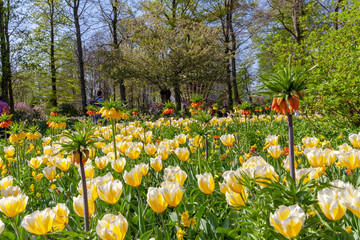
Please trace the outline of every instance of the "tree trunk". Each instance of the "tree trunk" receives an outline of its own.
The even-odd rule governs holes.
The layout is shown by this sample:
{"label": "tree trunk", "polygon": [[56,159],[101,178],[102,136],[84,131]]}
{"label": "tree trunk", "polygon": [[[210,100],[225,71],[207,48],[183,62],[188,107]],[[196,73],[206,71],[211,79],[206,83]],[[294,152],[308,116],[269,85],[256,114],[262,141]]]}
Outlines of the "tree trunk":
{"label": "tree trunk", "polygon": [[120,95],[121,101],[123,101],[126,105],[126,96],[125,89],[124,80],[122,79],[120,79],[119,84],[120,91]]}
{"label": "tree trunk", "polygon": [[[113,42],[113,46],[115,50],[115,51],[119,49],[119,45],[117,31],[118,13],[118,0],[113,0],[115,1],[111,1],[112,6],[114,14],[114,18],[112,20],[112,25],[111,23]],[[120,93],[120,97],[122,102],[126,103],[126,98],[124,80],[122,79],[119,80]],[[115,82],[118,79],[114,79]]]}
{"label": "tree trunk", "polygon": [[231,61],[232,81],[232,85],[234,94],[234,98],[236,102],[239,98],[237,83],[236,74],[237,76],[236,69],[236,57],[235,59],[236,53],[236,42],[236,35],[234,31],[233,24],[233,20],[234,4],[234,0],[230,0],[230,10],[229,15],[230,13],[229,20],[229,28],[231,39]]}
{"label": "tree trunk", "polygon": [[160,92],[162,103],[164,104],[168,101],[170,100],[171,96],[171,91],[168,89],[161,89]]}
{"label": "tree trunk", "polygon": [[[228,105],[229,109],[232,107],[233,103],[232,93],[231,76],[231,71],[230,67],[231,63],[231,59],[229,58],[226,62],[226,81],[227,85],[228,101]],[[229,4],[225,2],[225,6],[227,10],[226,17],[226,29],[224,33],[225,34],[224,38],[225,46],[225,52],[228,56],[230,52],[229,43],[230,45],[230,23]]]}
{"label": "tree trunk", "polygon": [[301,44],[302,38],[302,32],[299,20],[299,18],[301,14],[303,6],[303,0],[294,0],[293,4],[292,15],[293,26],[295,35],[295,42],[299,45]]}
{"label": "tree trunk", "polygon": [[180,111],[181,109],[181,92],[179,84],[179,81],[175,80],[174,87],[175,102],[176,106],[176,111]]}
{"label": "tree trunk", "polygon": [[[4,6],[4,1],[0,0],[0,41],[1,55],[2,81],[1,83],[3,100],[9,103],[11,109],[14,109],[13,96],[9,97],[9,93],[10,93],[9,89],[11,86],[11,75],[10,50],[10,46],[8,29],[9,19],[9,13],[10,9],[9,6]],[[9,5],[9,3],[6,4]]]}
{"label": "tree trunk", "polygon": [[339,26],[338,19],[338,15],[341,5],[342,0],[337,0],[337,2],[336,6],[334,10],[335,14],[334,25],[334,29],[337,30],[338,30]]}
{"label": "tree trunk", "polygon": [[56,84],[57,80],[56,76],[55,57],[55,48],[54,19],[54,0],[52,0],[48,3],[50,4],[50,38],[51,42],[50,49],[50,60],[51,78],[52,92],[50,100],[52,106],[56,107],[57,105],[57,88]]}
{"label": "tree trunk", "polygon": [[78,13],[80,0],[73,0],[74,5],[73,6],[73,11],[74,19],[76,34],[77,50],[78,56],[79,70],[80,84],[82,103],[82,109],[85,114],[86,112],[86,107],[87,105],[86,100],[87,102],[86,94],[84,64],[83,54],[82,43],[81,29],[80,28],[79,15]]}

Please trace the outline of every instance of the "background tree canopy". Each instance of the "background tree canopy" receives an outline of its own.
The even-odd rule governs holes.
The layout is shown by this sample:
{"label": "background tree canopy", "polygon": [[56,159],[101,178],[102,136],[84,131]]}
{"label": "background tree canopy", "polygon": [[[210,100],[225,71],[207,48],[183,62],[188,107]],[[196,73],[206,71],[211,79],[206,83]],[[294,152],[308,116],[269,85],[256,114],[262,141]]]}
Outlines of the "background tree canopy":
{"label": "background tree canopy", "polygon": [[[178,110],[188,103],[191,96],[196,93],[202,95],[208,104],[233,105],[237,100],[254,102],[261,76],[271,74],[276,66],[285,62],[292,56],[292,63],[306,70],[316,66],[308,75],[309,88],[305,93],[304,114],[313,113],[321,114],[326,122],[333,126],[360,125],[359,74],[360,1],[340,0],[290,0],[286,1],[274,0],[267,1],[237,0],[212,1],[204,0],[156,0],[136,1],[114,0],[95,1],[85,0],[8,0],[0,2],[1,91],[4,98],[15,110],[20,103],[45,110],[64,104],[83,110],[99,89],[103,90],[106,98],[118,98],[126,101],[130,108],[135,107],[146,111],[151,104],[164,102],[170,99],[175,102]],[[265,98],[261,105],[271,105]]]}

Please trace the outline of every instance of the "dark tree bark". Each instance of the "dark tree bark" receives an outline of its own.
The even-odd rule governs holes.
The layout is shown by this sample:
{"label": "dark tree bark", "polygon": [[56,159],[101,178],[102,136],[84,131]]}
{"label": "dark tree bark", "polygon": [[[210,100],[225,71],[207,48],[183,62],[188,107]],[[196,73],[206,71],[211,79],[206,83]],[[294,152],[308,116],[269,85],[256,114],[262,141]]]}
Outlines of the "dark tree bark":
{"label": "dark tree bark", "polygon": [[236,102],[239,98],[236,74],[237,76],[236,67],[236,57],[235,59],[237,47],[236,35],[234,31],[233,25],[233,21],[234,5],[234,0],[230,0],[229,13],[229,28],[231,39],[231,69],[232,85],[234,94],[234,98]]}
{"label": "dark tree bark", "polygon": [[164,104],[168,101],[170,100],[171,96],[171,90],[167,89],[161,89],[160,92],[161,99],[163,104]]}
{"label": "dark tree bark", "polygon": [[57,105],[57,81],[55,61],[55,42],[54,23],[54,10],[55,12],[54,0],[49,0],[48,2],[50,9],[50,42],[51,40],[50,49],[50,62],[51,76],[51,80],[52,92],[50,101],[52,105],[52,106],[56,107]]}
{"label": "dark tree bark", "polygon": [[181,109],[181,94],[179,81],[175,80],[174,85],[174,93],[175,97],[176,111],[180,111]]}
{"label": "dark tree bark", "polygon": [[14,109],[14,104],[12,90],[11,78],[12,74],[11,70],[10,53],[10,48],[9,33],[8,29],[10,12],[10,2],[8,1],[4,2],[4,0],[0,0],[0,43],[1,53],[2,75],[2,81],[1,83],[3,100],[9,103],[11,109]]}
{"label": "dark tree bark", "polygon": [[72,10],[73,17],[73,21],[75,26],[76,35],[77,55],[78,59],[79,71],[79,77],[81,93],[82,103],[82,109],[83,113],[86,113],[87,101],[86,93],[85,78],[84,61],[82,43],[82,36],[81,31],[80,20],[79,9],[81,0],[65,0],[68,5]]}
{"label": "dark tree bark", "polygon": [[303,38],[303,33],[300,24],[299,18],[304,14],[303,11],[303,0],[294,0],[293,5],[292,13],[292,17],[294,32],[295,42],[299,45],[300,45]]}
{"label": "dark tree bark", "polygon": [[337,30],[339,29],[338,14],[340,10],[341,6],[341,4],[343,0],[337,0],[337,2],[334,10],[335,14],[334,25],[334,29]]}
{"label": "dark tree bark", "polygon": [[[117,29],[118,18],[118,14],[119,10],[118,7],[119,5],[118,0],[113,0],[115,1],[111,1],[111,3],[113,10],[114,16],[111,22],[112,31],[113,39],[113,45],[115,50],[119,50],[119,45]],[[126,102],[126,91],[123,78],[120,78],[119,80],[120,94],[121,101]],[[116,81],[116,80],[117,79],[113,80]]]}
{"label": "dark tree bark", "polygon": [[[228,0],[224,0],[226,9],[227,9],[226,15],[226,19],[224,35],[225,48],[225,52],[228,56],[230,52],[231,51],[229,47],[230,43],[230,19],[229,2]],[[231,58],[229,58],[226,62],[226,79],[228,98],[228,104],[229,110],[233,105],[232,91],[231,76],[231,68],[230,70],[231,62]]]}

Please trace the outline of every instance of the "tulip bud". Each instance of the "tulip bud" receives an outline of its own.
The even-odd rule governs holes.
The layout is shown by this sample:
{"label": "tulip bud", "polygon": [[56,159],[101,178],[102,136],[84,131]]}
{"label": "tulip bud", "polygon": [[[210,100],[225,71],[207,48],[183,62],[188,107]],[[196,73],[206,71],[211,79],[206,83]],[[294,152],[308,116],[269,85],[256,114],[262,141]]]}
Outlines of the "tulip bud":
{"label": "tulip bud", "polygon": [[303,210],[297,205],[293,205],[288,207],[283,205],[281,205],[275,212],[274,214],[270,212],[270,225],[274,227],[276,231],[287,237],[292,238],[296,237],[300,231],[305,221],[305,214]]}
{"label": "tulip bud", "polygon": [[198,185],[201,191],[206,194],[212,194],[213,190],[214,192],[215,186],[213,176],[212,177],[211,173],[206,173],[202,175],[196,175],[196,177],[198,180]]}
{"label": "tulip bud", "polygon": [[55,213],[49,208],[47,208],[41,211],[38,210],[29,215],[25,216],[21,223],[21,226],[25,228],[27,231],[32,233],[36,235],[44,235],[51,231],[55,217],[56,217]]}
{"label": "tulip bud", "polygon": [[110,181],[102,185],[99,185],[97,188],[97,192],[99,196],[100,199],[110,204],[116,204],[120,198],[121,195],[123,190],[123,186],[119,179],[117,179],[113,181]]}
{"label": "tulip bud", "polygon": [[157,213],[161,213],[167,209],[168,204],[165,199],[162,193],[162,192],[159,188],[155,188],[151,187],[148,190],[147,197],[147,201],[150,206],[153,210],[153,211]]}
{"label": "tulip bud", "polygon": [[98,221],[98,223],[96,227],[96,232],[99,237],[103,240],[113,239],[116,240],[122,240],[125,238],[128,227],[128,223],[124,216],[122,214],[116,215],[110,214],[106,214],[102,219]]}

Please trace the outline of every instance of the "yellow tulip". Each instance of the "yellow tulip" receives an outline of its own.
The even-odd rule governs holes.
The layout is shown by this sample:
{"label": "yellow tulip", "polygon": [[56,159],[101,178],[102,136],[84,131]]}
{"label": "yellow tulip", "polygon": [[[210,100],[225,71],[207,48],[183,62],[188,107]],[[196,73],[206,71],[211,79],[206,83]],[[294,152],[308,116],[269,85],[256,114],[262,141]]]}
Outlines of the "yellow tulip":
{"label": "yellow tulip", "polygon": [[[289,154],[283,162],[283,167],[287,170],[285,171],[290,171],[290,156]],[[298,166],[296,159],[294,159],[294,164],[295,170]]]}
{"label": "yellow tulip", "polygon": [[[95,173],[94,167],[93,166],[90,161],[87,161],[85,165],[84,164],[84,169],[86,178],[90,178],[90,179],[94,177]],[[78,171],[80,175],[80,167],[78,170]]]}
{"label": "yellow tulip", "polygon": [[12,176],[8,176],[6,177],[1,179],[0,182],[0,190],[5,189],[9,186],[12,186],[13,182],[13,178]]}
{"label": "yellow tulip", "polygon": [[123,175],[123,178],[126,184],[131,185],[129,186],[137,187],[141,184],[142,176],[141,169],[137,168],[139,167],[134,167],[134,168],[130,170],[130,172],[125,171]]}
{"label": "yellow tulip", "polygon": [[353,170],[360,167],[360,150],[357,150],[353,149],[353,150],[341,152],[340,156],[339,154],[338,156],[338,160],[340,164],[341,167],[346,167],[347,169],[352,171]]}
{"label": "yellow tulip", "polygon": [[0,199],[0,211],[4,213],[6,216],[10,217],[14,217],[19,213],[23,212],[26,208],[28,198],[26,195],[20,194],[15,197],[14,196],[4,197]]}
{"label": "yellow tulip", "polygon": [[138,147],[134,147],[132,146],[128,148],[125,153],[126,155],[127,156],[132,159],[135,160],[140,156],[141,151]]}
{"label": "yellow tulip", "polygon": [[4,147],[4,151],[7,158],[10,158],[14,156],[15,152],[15,148],[11,145],[12,146]]}
{"label": "yellow tulip", "polygon": [[344,203],[345,206],[355,215],[359,218],[360,218],[360,188],[356,189],[351,185],[349,187],[349,185],[345,187],[341,193],[343,197]]}
{"label": "yellow tulip", "polygon": [[155,158],[150,158],[150,164],[153,169],[158,172],[160,172],[162,170],[163,166],[163,164],[160,156],[159,156]]}
{"label": "yellow tulip", "polygon": [[317,147],[319,140],[315,137],[307,137],[302,139],[302,143],[304,144],[305,148],[312,148]]}
{"label": "yellow tulip", "polygon": [[178,143],[181,145],[185,144],[186,142],[186,138],[188,137],[184,134],[179,134],[181,135],[178,135],[174,138],[177,139]]}
{"label": "yellow tulip", "polygon": [[95,159],[95,163],[96,167],[100,170],[104,170],[102,169],[106,168],[107,165],[109,161],[109,158],[107,156],[103,156],[101,157],[96,157]]}
{"label": "yellow tulip", "polygon": [[168,204],[165,199],[163,195],[161,190],[159,188],[155,188],[151,187],[148,190],[147,197],[147,201],[150,206],[154,212],[159,213],[161,213],[167,209]]}
{"label": "yellow tulip", "polygon": [[267,150],[270,155],[274,158],[279,158],[281,154],[281,149],[279,145],[271,145]]}
{"label": "yellow tulip", "polygon": [[306,168],[297,170],[296,168],[295,173],[297,183],[298,182],[300,182],[300,179],[304,176],[306,176],[303,181],[304,184],[308,182],[309,180],[314,179],[319,179],[320,177],[321,176],[325,174],[325,168],[314,168],[310,167],[312,168]]}
{"label": "yellow tulip", "polygon": [[202,136],[198,135],[196,136],[192,139],[190,143],[193,145],[193,146],[202,148],[204,146],[205,142],[205,138]]}
{"label": "yellow tulip", "polygon": [[20,187],[16,186],[8,186],[7,188],[3,189],[1,189],[1,196],[4,197],[13,196],[15,197],[19,195],[20,193],[21,195],[21,191]]}
{"label": "yellow tulip", "polygon": [[226,183],[230,189],[231,190],[234,192],[238,193],[242,193],[244,188],[244,186],[239,183],[240,178],[241,180],[241,175],[234,171],[227,171],[222,174],[224,175],[222,175]]}
{"label": "yellow tulip", "polygon": [[231,206],[235,207],[244,206],[247,198],[248,196],[247,192],[244,189],[242,193],[237,193],[230,190],[230,191],[225,193],[227,203]]}
{"label": "yellow tulip", "polygon": [[111,153],[109,152],[114,152],[113,144],[107,144],[109,145],[105,145],[102,149],[102,151],[106,154]]}
{"label": "yellow tulip", "polygon": [[42,172],[43,172],[44,176],[50,181],[54,179],[56,175],[56,166],[52,166],[50,167],[45,167]]}
{"label": "yellow tulip", "polygon": [[125,155],[126,150],[130,147],[129,143],[128,142],[123,140],[124,141],[119,141],[121,142],[117,143],[117,150],[119,150],[122,155]]}
{"label": "yellow tulip", "polygon": [[297,205],[293,205],[288,207],[283,205],[281,205],[275,212],[274,214],[270,212],[270,225],[274,227],[276,231],[287,237],[292,238],[296,237],[299,233],[305,221],[305,214],[303,210]]}
{"label": "yellow tulip", "polygon": [[41,166],[42,162],[42,159],[39,157],[34,157],[36,158],[31,158],[29,162],[28,160],[28,165],[32,168],[36,170],[37,169]]}
{"label": "yellow tulip", "polygon": [[187,175],[185,171],[181,170],[181,169],[178,165],[177,167],[169,166],[164,171],[164,180],[166,181],[177,182],[181,185],[179,186],[183,186],[186,179],[187,179]]}
{"label": "yellow tulip", "polygon": [[135,167],[138,167],[140,169],[142,176],[146,176],[146,175],[148,172],[149,166],[147,164],[143,163],[142,163],[138,165],[135,165]]}
{"label": "yellow tulip", "polygon": [[179,160],[183,161],[187,161],[190,155],[190,154],[189,150],[185,147],[183,148],[176,148],[174,152],[175,152],[176,156],[180,159]]}
{"label": "yellow tulip", "polygon": [[63,159],[56,160],[55,165],[56,167],[65,172],[70,168],[72,160],[68,158],[61,158]]}
{"label": "yellow tulip", "polygon": [[128,223],[124,216],[122,214],[116,215],[110,214],[106,214],[102,219],[98,221],[98,223],[96,227],[96,232],[99,237],[103,240],[122,240],[125,238],[127,231],[128,227]]}
{"label": "yellow tulip", "polygon": [[153,156],[156,152],[156,148],[155,145],[151,144],[147,144],[144,148],[144,149],[149,156]]}
{"label": "yellow tulip", "polygon": [[126,159],[122,157],[122,158],[117,159],[113,161],[112,161],[111,165],[114,170],[119,173],[122,173],[125,167],[126,163]]}
{"label": "yellow tulip", "polygon": [[172,149],[176,149],[179,148],[179,143],[175,138],[174,140],[170,140],[170,144],[172,148]]}
{"label": "yellow tulip", "polygon": [[[84,204],[83,195],[79,195],[78,197],[73,197],[73,207],[77,215],[81,217],[84,217]],[[95,204],[92,198],[88,198],[88,205],[89,213],[89,217],[91,217],[94,212],[95,208]]]}
{"label": "yellow tulip", "polygon": [[347,209],[345,205],[342,197],[339,191],[328,188],[324,188],[318,192],[318,199],[320,207],[326,217],[331,220],[336,221],[342,218],[345,214]]}
{"label": "yellow tulip", "polygon": [[228,147],[233,146],[234,141],[235,143],[235,138],[233,134],[229,134],[227,135],[222,135],[220,138],[221,141],[223,145]]}
{"label": "yellow tulip", "polygon": [[159,156],[161,156],[161,160],[166,161],[169,156],[170,151],[169,150],[167,147],[159,147],[157,150],[158,157]]}
{"label": "yellow tulip", "polygon": [[52,209],[55,214],[55,218],[52,226],[60,230],[63,230],[65,226],[65,224],[67,224],[69,220],[69,214],[70,212],[67,206],[63,203],[56,203],[58,204],[54,207]]}
{"label": "yellow tulip", "polygon": [[27,231],[32,233],[36,235],[44,235],[51,231],[55,217],[56,217],[55,213],[49,208],[47,208],[41,211],[38,210],[29,215],[25,216],[21,223],[21,226],[25,228]]}
{"label": "yellow tulip", "polygon": [[198,185],[201,191],[206,194],[212,194],[213,190],[214,192],[215,186],[213,177],[211,173],[206,173],[202,175],[196,175],[196,177],[198,181]]}
{"label": "yellow tulip", "polygon": [[350,133],[349,135],[349,139],[352,145],[356,148],[360,148],[360,133],[358,134]]}
{"label": "yellow tulip", "polygon": [[95,142],[94,145],[96,148],[101,149],[107,144],[104,142]]}
{"label": "yellow tulip", "polygon": [[[96,184],[96,181],[92,179],[86,179],[86,188],[87,186],[88,197],[92,199],[94,201],[98,198],[97,187],[102,184],[105,184],[105,182],[99,181],[99,184]],[[80,181],[77,187],[79,194],[83,194],[82,183],[82,181]]]}
{"label": "yellow tulip", "polygon": [[100,199],[110,204],[116,204],[120,198],[121,195],[123,190],[123,186],[119,179],[117,179],[113,181],[110,181],[102,185],[99,185],[97,188],[97,192]]}
{"label": "yellow tulip", "polygon": [[324,157],[325,165],[327,166],[331,166],[336,160],[336,156],[333,150],[332,150],[328,148],[324,149],[322,153]]}
{"label": "yellow tulip", "polygon": [[226,194],[226,193],[231,191],[229,187],[226,182],[222,182],[224,183],[219,183],[220,192],[224,194]]}
{"label": "yellow tulip", "polygon": [[268,143],[270,145],[278,145],[278,136],[274,135],[270,135],[270,134],[266,137],[265,142]]}
{"label": "yellow tulip", "polygon": [[[273,166],[269,164],[265,164],[263,165],[259,165],[253,168],[253,173],[255,178],[259,178],[255,181],[262,187],[266,187],[268,185],[266,184],[270,182],[271,181],[267,179],[272,179],[274,181],[278,181],[278,175],[275,171]],[[262,179],[262,178],[266,178],[266,179]]]}
{"label": "yellow tulip", "polygon": [[181,186],[176,182],[171,182],[168,181],[161,183],[161,190],[166,202],[171,206],[176,208],[181,201],[183,197],[183,190]]}
{"label": "yellow tulip", "polygon": [[44,155],[47,156],[53,156],[55,153],[55,149],[51,146],[44,146],[43,151],[44,149]]}
{"label": "yellow tulip", "polygon": [[98,186],[105,183],[109,181],[113,181],[114,179],[111,173],[110,172],[108,173],[107,174],[103,176],[99,176],[95,178],[94,178],[92,182],[97,186]]}

